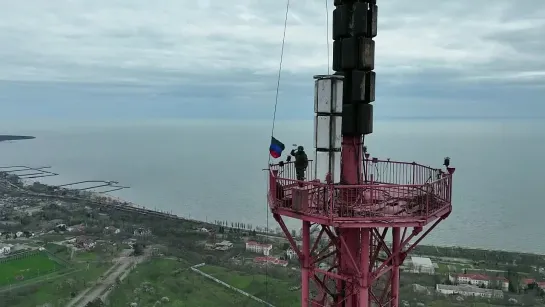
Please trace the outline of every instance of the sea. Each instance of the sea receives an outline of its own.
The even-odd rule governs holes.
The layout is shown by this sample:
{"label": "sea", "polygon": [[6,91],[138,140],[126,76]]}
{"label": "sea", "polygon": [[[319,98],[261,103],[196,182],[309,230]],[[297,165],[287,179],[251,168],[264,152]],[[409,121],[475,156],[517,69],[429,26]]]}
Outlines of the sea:
{"label": "sea", "polygon": [[[266,173],[262,170],[267,167],[271,127],[271,121],[173,120],[150,120],[87,122],[56,121],[38,122],[0,122],[2,134],[34,135],[37,139],[0,143],[0,165],[50,166],[59,176],[44,178],[40,181],[51,184],[61,184],[85,180],[112,180],[131,187],[111,194],[150,208],[171,212],[182,216],[209,221],[222,220],[276,228],[276,223],[268,214],[266,202]],[[444,157],[448,156],[456,170],[454,177],[453,212],[422,243],[429,244],[545,253],[544,193],[545,185],[545,121],[514,119],[379,119],[375,121],[374,133],[366,138],[366,144],[372,156],[441,167]],[[313,138],[313,121],[278,121],[273,134],[290,148],[292,144],[304,145],[312,156]],[[297,221],[288,221],[292,228],[300,227]]]}

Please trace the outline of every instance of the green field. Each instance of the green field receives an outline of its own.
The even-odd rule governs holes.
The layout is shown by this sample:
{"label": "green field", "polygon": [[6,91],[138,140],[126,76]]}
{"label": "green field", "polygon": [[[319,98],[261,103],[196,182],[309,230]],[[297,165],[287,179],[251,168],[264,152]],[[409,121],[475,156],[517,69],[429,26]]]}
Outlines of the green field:
{"label": "green field", "polygon": [[222,267],[209,265],[198,268],[203,272],[208,274],[230,285],[271,303],[272,304],[278,306],[300,306],[300,291],[290,291],[289,288],[297,285],[297,283],[280,280],[260,274],[249,274],[244,272],[236,271]]}
{"label": "green field", "polygon": [[[0,306],[21,307],[26,307],[41,306],[47,303],[52,304],[52,306],[65,306],[70,299],[73,293],[79,293],[94,283],[108,268],[113,265],[109,262],[92,262],[88,263],[84,261],[71,264],[71,270],[62,269],[41,278],[35,278],[30,281],[31,285],[27,286],[16,291],[10,291],[6,293],[0,294]],[[86,255],[83,251],[81,254],[83,258],[90,258],[96,256],[94,253],[88,253],[94,255]],[[34,285],[34,281],[40,282]]]}
{"label": "green field", "polygon": [[27,256],[16,256],[4,259],[0,263],[0,287],[3,286],[17,283],[48,274],[63,268],[62,266],[55,261],[49,258],[47,253],[42,252],[42,253],[31,254]]}
{"label": "green field", "polygon": [[[248,300],[245,297],[215,283],[191,271],[188,263],[165,259],[155,259],[140,265],[125,279],[119,287],[114,290],[109,299],[111,306],[127,306],[132,302],[138,302],[138,306],[152,306],[156,301],[160,301],[163,297],[167,297],[170,302],[161,304],[163,306],[218,306],[233,307],[244,306],[242,302]],[[257,307],[261,305],[255,305],[251,303],[245,306]]]}
{"label": "green field", "polygon": [[[166,297],[169,302],[162,302],[161,306],[185,306],[260,307],[263,305],[255,301],[190,270],[190,264],[184,261],[178,261],[167,259],[154,259],[138,266],[113,292],[110,297],[110,306],[127,306],[132,302],[137,302],[139,306],[150,306]],[[265,298],[264,276],[258,274],[253,277],[240,272],[213,266],[205,266],[206,270],[219,279],[236,287],[240,287],[244,290],[261,298]],[[287,283],[269,278],[269,300],[273,305],[285,307],[300,306],[298,291],[293,292],[287,291]]]}

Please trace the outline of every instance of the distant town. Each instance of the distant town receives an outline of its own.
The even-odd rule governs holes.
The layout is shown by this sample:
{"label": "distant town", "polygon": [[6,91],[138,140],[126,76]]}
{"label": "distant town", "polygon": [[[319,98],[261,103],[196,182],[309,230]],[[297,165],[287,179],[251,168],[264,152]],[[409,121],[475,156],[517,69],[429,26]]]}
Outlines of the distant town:
{"label": "distant town", "polygon": [[[201,306],[300,306],[300,268],[297,255],[279,229],[269,229],[244,223],[218,220],[208,223],[176,216],[170,213],[150,210],[129,202],[100,193],[58,187],[27,181],[12,173],[0,171],[0,301],[14,307],[39,306]],[[400,298],[403,306],[457,306],[475,304],[502,306],[543,306],[545,293],[545,259],[542,255],[449,247],[419,246],[406,258],[402,267]],[[320,268],[334,272],[333,263],[325,260],[317,264]],[[292,229],[292,234],[300,241],[300,232]],[[328,249],[325,241],[320,248]]]}

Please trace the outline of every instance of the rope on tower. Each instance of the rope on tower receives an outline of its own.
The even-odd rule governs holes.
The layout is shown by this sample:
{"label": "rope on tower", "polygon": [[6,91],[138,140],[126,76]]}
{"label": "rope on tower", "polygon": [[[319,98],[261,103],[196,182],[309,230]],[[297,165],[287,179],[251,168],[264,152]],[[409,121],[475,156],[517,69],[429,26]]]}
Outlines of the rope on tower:
{"label": "rope on tower", "polygon": [[[274,136],[276,117],[277,109],[279,97],[279,92],[281,76],[285,44],[287,25],[289,9],[290,4],[290,0],[287,0],[286,7],[284,25],[282,40],[281,49],[277,79],[276,91],[274,109],[273,114],[271,134],[271,140]],[[268,300],[268,267],[269,265],[267,261],[265,264],[266,273],[265,271],[265,278],[266,296],[265,300]],[[269,208],[267,204],[265,205],[266,221],[266,230],[268,234],[269,228]],[[267,170],[270,166],[272,157],[268,153],[268,161]],[[268,236],[266,236],[266,241],[268,241]]]}

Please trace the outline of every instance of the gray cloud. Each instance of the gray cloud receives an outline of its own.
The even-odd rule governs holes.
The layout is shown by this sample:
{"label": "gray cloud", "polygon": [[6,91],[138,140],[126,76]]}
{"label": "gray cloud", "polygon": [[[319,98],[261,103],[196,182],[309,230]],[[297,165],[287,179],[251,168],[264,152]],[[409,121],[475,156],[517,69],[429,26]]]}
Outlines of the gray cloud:
{"label": "gray cloud", "polygon": [[[166,1],[152,2],[140,0],[99,0],[95,1],[71,0],[43,1],[36,0],[14,1],[3,0],[0,15],[0,39],[2,62],[1,79],[63,79],[88,81],[112,79],[122,81],[134,81],[146,78],[132,72],[167,72],[177,74],[246,69],[264,74],[273,73],[277,68],[285,5],[284,1],[249,0],[241,1]],[[413,73],[432,68],[459,71],[466,77],[487,77],[500,71],[512,74],[512,78],[541,78],[545,69],[541,56],[545,41],[539,37],[545,30],[545,1],[471,1],[441,2],[430,0],[412,1],[390,0],[380,3],[379,34],[377,41],[377,70],[385,74]],[[295,73],[324,71],[327,65],[325,1],[292,1],[285,57],[285,70]]]}
{"label": "gray cloud", "polygon": [[[191,101],[230,96],[227,100],[241,103],[270,102],[274,94],[284,16],[285,2],[274,0],[208,0],[192,1],[96,0],[16,1],[0,0],[0,80],[28,82],[71,83],[80,90],[86,87],[80,84],[108,84],[110,87],[90,87],[92,91],[107,93],[127,91],[155,99],[178,95],[189,95]],[[503,0],[494,1],[474,0],[449,1],[423,0],[415,1],[389,0],[379,2],[379,34],[377,44],[378,99],[403,100],[456,100],[452,95],[465,93],[466,100],[493,101],[497,93],[510,92],[499,98],[504,99],[531,93],[534,100],[545,92],[545,61],[542,55],[545,48],[545,2],[540,0],[517,1]],[[312,95],[312,74],[324,74],[327,69],[326,2],[315,0],[292,1],[287,32],[282,89],[283,97],[290,100],[307,99]],[[328,15],[331,22],[332,0]],[[120,84],[133,84],[129,88]]]}

